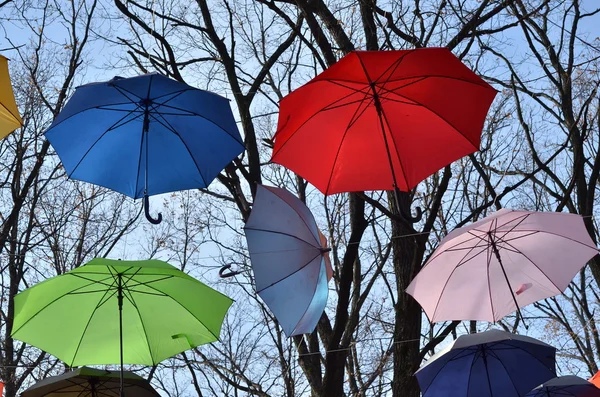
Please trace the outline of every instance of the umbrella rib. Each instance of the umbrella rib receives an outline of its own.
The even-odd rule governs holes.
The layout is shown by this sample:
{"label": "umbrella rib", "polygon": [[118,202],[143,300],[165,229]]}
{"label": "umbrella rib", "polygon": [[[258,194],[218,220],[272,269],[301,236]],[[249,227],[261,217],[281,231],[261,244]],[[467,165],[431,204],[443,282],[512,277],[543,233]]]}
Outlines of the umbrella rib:
{"label": "umbrella rib", "polygon": [[524,257],[528,261],[541,272],[544,277],[552,283],[559,293],[562,293],[562,291],[548,275],[534,262],[525,254],[521,251],[509,243],[505,242],[505,244],[506,244],[512,248],[518,253]]}
{"label": "umbrella rib", "polygon": [[[436,373],[432,378],[431,382],[429,384],[425,389],[426,390],[422,390],[422,395],[424,395],[431,386],[435,380],[445,368],[445,367],[448,363],[448,362],[452,361],[458,356],[465,351],[467,350],[465,349],[458,349],[454,351],[455,354],[450,358],[438,369]],[[469,353],[469,355],[473,355],[473,353]],[[446,353],[450,355],[450,352]]]}
{"label": "umbrella rib", "polygon": [[[293,329],[292,332],[293,334],[295,332],[299,324],[304,318],[313,301],[314,298],[318,287],[319,281],[319,277],[318,277],[315,283],[315,285],[312,294],[312,299],[311,300],[306,307],[300,319],[296,324]],[[325,266],[324,261],[323,263],[322,257],[319,261],[320,267],[320,269]],[[303,267],[309,266],[307,265],[311,263],[318,257],[316,257]],[[325,272],[325,277],[327,277],[326,273],[326,269]]]}
{"label": "umbrella rib", "polygon": [[[127,117],[135,111],[135,110],[127,114],[120,119],[110,127],[103,132],[98,138],[88,149],[75,166],[69,176],[73,174],[77,169],[90,152],[106,134],[110,131],[118,124]],[[130,120],[130,121],[134,120],[140,116],[136,116],[134,119]]]}
{"label": "umbrella rib", "polygon": [[[320,81],[326,81],[346,89],[353,90],[357,93],[363,93],[361,94],[369,93],[370,89],[368,86],[359,89],[359,88],[352,87],[348,85],[343,84],[342,82],[351,82],[349,81],[342,80],[328,79],[324,79]],[[366,83],[358,82],[353,82],[351,83],[359,85],[363,85]]]}
{"label": "umbrella rib", "polygon": [[[148,335],[146,329],[141,313],[133,297],[133,291],[130,291],[126,286],[125,289],[131,297],[127,296],[127,298],[135,309],[137,313],[145,336],[146,344],[147,345],[149,354],[152,361],[154,364],[154,357],[153,352],[148,339]],[[168,295],[163,293],[165,297],[166,296]],[[163,291],[159,291],[157,292],[161,292]]]}
{"label": "umbrella rib", "polygon": [[[520,230],[517,232],[535,232],[545,234],[547,234],[559,237],[569,240],[573,242],[598,251],[598,247],[589,245],[577,240],[564,235],[558,233],[541,230]],[[519,236],[512,239],[506,240],[504,241],[512,241],[517,239],[520,238],[530,236],[528,235],[524,236]]]}
{"label": "umbrella rib", "polygon": [[[139,100],[145,99],[141,96],[136,94],[130,90],[127,89],[123,87],[117,85],[116,82],[108,82],[107,85],[115,89],[133,103],[136,103],[137,101],[126,94],[129,94]],[[150,79],[152,78],[151,76]]]}
{"label": "umbrella rib", "polygon": [[425,265],[426,266],[435,259],[443,254],[444,252],[449,251],[456,251],[466,249],[470,248],[469,247],[461,248],[455,248],[461,245],[467,243],[478,238],[480,238],[479,237],[469,232],[473,237],[470,237],[469,239],[459,242],[452,246],[444,249],[437,252],[441,245],[441,243],[438,247],[431,258],[429,259]]}
{"label": "umbrella rib", "polygon": [[492,90],[497,91],[487,83],[483,79],[481,83],[458,77],[451,76],[437,75],[416,75],[414,76],[406,77],[394,79],[392,80],[388,80],[387,83],[392,83],[404,80],[421,78],[424,79],[436,78],[454,80],[478,86],[487,89],[491,88]]}
{"label": "umbrella rib", "polygon": [[[11,333],[13,335],[17,332],[30,321],[34,318],[44,310],[59,300],[63,298],[72,292],[73,291],[70,291],[60,296],[59,296],[41,308],[34,314],[29,317],[20,327],[15,330],[14,328]],[[88,286],[93,284],[96,282],[90,282],[90,284],[87,284],[77,288],[74,290],[82,289],[88,287]],[[70,274],[71,275],[73,274],[68,272],[65,276]]]}
{"label": "umbrella rib", "polygon": [[[151,115],[152,118],[169,130],[179,139],[184,146],[193,161],[196,168],[204,184],[207,185],[207,179],[203,176],[199,166],[196,160],[188,145],[181,136],[167,120],[161,115],[161,117],[164,121],[164,123],[159,120],[155,115]],[[237,140],[235,141],[240,143]]]}
{"label": "umbrella rib", "polygon": [[[487,256],[487,272],[488,290],[492,315],[492,316],[495,321],[496,317],[493,302],[491,284],[490,274],[490,270],[492,259],[492,255],[494,254],[493,249],[491,246],[491,241],[487,240],[488,242],[486,250]],[[495,222],[497,226],[497,219],[492,220],[492,226]],[[509,291],[512,293],[512,288],[508,282]],[[504,264],[499,263],[502,270]],[[519,309],[518,304],[515,310]]]}
{"label": "umbrella rib", "polygon": [[[408,187],[408,181],[402,161],[400,156],[398,150],[392,131],[386,116],[383,108],[383,104],[381,104],[381,114],[377,114],[381,121],[383,120],[388,128],[390,137],[391,137],[399,164],[406,184]],[[365,66],[362,60],[357,53],[357,57],[370,85],[374,82],[370,78]],[[387,141],[386,137],[386,133],[384,128],[382,128],[382,134],[385,142]],[[390,159],[391,164],[390,165],[393,176],[395,174],[394,170],[394,166]],[[397,182],[395,179],[392,184],[397,188]],[[389,150],[389,148],[386,149]]]}
{"label": "umbrella rib", "polygon": [[[244,230],[248,230],[275,234],[286,236],[295,239],[304,243],[317,250],[321,249],[320,248],[320,242],[318,243],[319,247],[316,246],[312,244],[297,236],[288,233],[263,229],[254,228],[250,227],[244,227]],[[283,252],[281,251],[276,250],[272,251],[268,251],[273,253],[278,252]],[[261,252],[264,253],[268,253],[266,252]]]}
{"label": "umbrella rib", "polygon": [[361,104],[364,102],[364,98],[359,98],[361,99],[354,100],[352,101],[339,104],[325,107],[326,108],[321,109],[321,112],[324,112],[338,109],[343,107],[357,104]]}
{"label": "umbrella rib", "polygon": [[[74,353],[71,361],[69,364],[71,367],[75,361],[76,358],[86,332],[88,328],[95,313],[101,305],[105,303],[107,301],[106,299],[103,303],[102,301],[106,295],[107,295],[110,290],[106,290],[105,294],[101,296],[101,298],[92,312],[84,329],[79,340],[77,347]],[[116,280],[113,281],[116,282]]]}
{"label": "umbrella rib", "polygon": [[2,103],[0,103],[0,106],[6,110],[12,117],[13,115],[14,121],[15,121],[20,124],[21,127],[22,125],[23,124],[18,122],[18,121],[20,117],[12,113],[8,107],[7,107]]}
{"label": "umbrella rib", "polygon": [[409,96],[403,95],[396,93],[396,94],[414,102],[418,105],[419,105],[430,111],[431,113],[435,115],[443,121],[449,126],[453,129],[475,148],[475,150],[479,150],[479,146],[474,143],[455,126],[452,123],[442,116],[436,111],[427,106],[422,103],[411,98]]}
{"label": "umbrella rib", "polygon": [[[381,107],[381,116],[385,122],[389,132],[389,135],[392,141],[401,170],[407,187],[409,186],[409,182],[406,173],[405,168],[402,161],[402,157],[400,155],[394,134],[393,133],[387,117],[386,113],[384,109],[384,105],[382,102]],[[382,131],[382,134],[385,135],[385,131]],[[393,163],[389,165],[393,168]],[[394,181],[394,184],[397,184],[397,181]]]}
{"label": "umbrella rib", "polygon": [[[158,105],[163,106],[170,109],[179,110],[181,111],[190,113],[190,115],[193,115],[201,118],[206,120],[212,124],[216,126],[237,142],[243,145],[244,144],[233,135],[225,128],[223,127],[218,123],[213,120],[212,120],[207,117],[196,112],[190,111],[190,110],[177,107],[170,105],[166,105],[166,101],[165,104],[161,103]],[[157,111],[157,113],[161,113],[159,112]]]}
{"label": "umbrella rib", "polygon": [[[308,213],[311,218],[312,223],[317,231],[317,235],[315,235],[311,229],[311,227],[303,217],[294,209],[290,206],[293,210],[298,216],[305,225],[307,229],[310,233],[315,239],[316,245],[314,245],[301,239],[300,240],[316,248],[317,246],[321,249],[321,243],[319,235],[319,230],[313,215],[310,211]],[[270,193],[281,199],[281,197],[267,189]],[[282,199],[285,203],[289,206],[289,205],[286,201]],[[258,230],[256,229],[248,228],[250,229],[248,230]]]}
{"label": "umbrella rib", "polygon": [[[439,296],[438,300],[434,309],[432,317],[435,318],[438,308],[443,296],[446,289],[449,283],[451,278],[458,268],[458,266],[455,266],[454,268],[446,280],[446,281],[443,286]],[[477,246],[475,246],[466,253],[465,254],[461,260],[463,259],[473,251],[476,247]]]}
{"label": "umbrella rib", "polygon": [[[345,138],[353,124],[353,121],[361,107],[362,103],[367,99],[368,94],[365,94],[361,103],[356,109],[354,113],[350,119],[350,121],[343,134],[335,156],[332,165],[331,170],[328,181],[325,194],[329,191],[335,168],[340,152],[345,140]],[[361,115],[365,112],[367,108],[366,106]],[[288,141],[289,143],[289,138]]]}
{"label": "umbrella rib", "polygon": [[[499,341],[498,344],[507,346],[511,348],[521,350],[526,353],[532,357],[546,368],[550,370],[553,374],[556,371],[552,369],[547,366],[546,363],[542,362],[538,357],[527,350],[519,346],[507,344],[511,340],[505,340],[503,341]],[[555,353],[556,351],[555,347],[549,346]],[[515,341],[518,342],[520,341]]]}
{"label": "umbrella rib", "polygon": [[[289,141],[295,136],[297,132],[316,116],[329,107],[346,99],[353,95],[357,93],[354,91],[349,94],[345,95],[326,105],[322,108],[317,111],[298,126],[294,132],[292,132],[288,138],[276,152],[274,149],[272,156],[273,157],[282,150]],[[282,130],[275,131],[275,138],[277,133]],[[286,123],[282,128],[285,128]],[[330,81],[325,81],[328,82]],[[307,83],[308,84],[311,82]]]}
{"label": "umbrella rib", "polygon": [[509,374],[508,367],[507,369],[503,362],[498,356],[493,349],[490,349],[489,352],[500,364],[504,369],[509,378],[512,385],[518,396],[519,394],[519,392],[516,386],[513,381],[511,376]]}
{"label": "umbrella rib", "polygon": [[292,276],[301,271],[314,261],[317,258],[322,254],[320,252],[316,255],[310,260],[299,268],[293,272],[261,289],[262,290],[257,290],[257,294],[259,294],[272,287],[276,284],[281,282],[286,279]]}
{"label": "umbrella rib", "polygon": [[410,54],[415,53],[413,52],[417,50],[412,50],[405,53],[401,55],[403,56],[397,58],[394,62],[375,79],[374,78],[374,82],[378,82],[383,76],[391,70],[390,74],[390,78],[386,79],[384,83],[386,83],[390,82],[391,77],[393,74],[398,68],[404,59],[404,58]]}
{"label": "umbrella rib", "polygon": [[[167,294],[166,297],[172,300],[176,303],[183,308],[203,326],[207,330],[208,330],[211,335],[214,336],[217,341],[219,340],[219,337],[214,334],[210,328],[206,326],[202,320],[201,320],[185,306],[176,300],[171,296]],[[148,287],[158,291],[159,292],[163,292],[152,286],[148,286]],[[217,292],[219,291],[214,291]]]}

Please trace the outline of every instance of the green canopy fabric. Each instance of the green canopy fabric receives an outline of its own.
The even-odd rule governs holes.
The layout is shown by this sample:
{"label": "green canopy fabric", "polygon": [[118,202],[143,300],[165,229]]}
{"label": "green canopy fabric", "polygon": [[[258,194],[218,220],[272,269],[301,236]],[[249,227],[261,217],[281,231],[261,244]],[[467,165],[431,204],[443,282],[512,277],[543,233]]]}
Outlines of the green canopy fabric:
{"label": "green canopy fabric", "polygon": [[[83,367],[81,367],[60,375],[46,378],[38,382],[21,393],[19,397],[116,397],[120,395],[119,372]],[[124,371],[124,386],[126,397],[160,397],[160,394],[154,390],[147,380],[131,372]]]}
{"label": "green canopy fabric", "polygon": [[[96,258],[75,270],[47,280],[21,292],[15,298],[15,313],[12,337],[39,348],[57,357],[70,366],[110,364],[133,364],[154,365],[165,359],[191,348],[218,340],[224,316],[232,303],[231,299],[205,285],[165,262],[156,260],[142,261],[125,261]],[[122,295],[122,361],[120,355],[119,295]]]}

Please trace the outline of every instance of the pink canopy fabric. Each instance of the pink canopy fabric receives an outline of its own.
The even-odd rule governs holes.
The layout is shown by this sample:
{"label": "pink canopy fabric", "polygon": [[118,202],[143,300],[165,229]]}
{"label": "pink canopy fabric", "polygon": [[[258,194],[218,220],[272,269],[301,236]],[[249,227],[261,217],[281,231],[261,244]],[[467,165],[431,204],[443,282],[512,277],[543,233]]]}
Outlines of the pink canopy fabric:
{"label": "pink canopy fabric", "polygon": [[408,287],[406,291],[418,301],[432,322],[459,320],[497,321],[512,312],[533,302],[562,293],[577,273],[598,251],[585,228],[582,216],[562,213],[516,211],[503,209],[479,221],[453,231],[446,236],[423,268]]}

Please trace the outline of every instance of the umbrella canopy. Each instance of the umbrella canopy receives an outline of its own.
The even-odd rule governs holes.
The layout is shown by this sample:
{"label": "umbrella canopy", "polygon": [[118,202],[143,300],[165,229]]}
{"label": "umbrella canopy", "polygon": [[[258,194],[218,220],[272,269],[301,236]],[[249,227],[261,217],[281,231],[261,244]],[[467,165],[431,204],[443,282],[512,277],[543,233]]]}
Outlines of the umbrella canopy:
{"label": "umbrella canopy", "polygon": [[557,377],[542,384],[526,394],[526,397],[560,397],[564,396],[577,397],[600,397],[600,389],[591,383],[583,379],[576,376],[563,376],[561,377]]}
{"label": "umbrella canopy", "polygon": [[479,149],[481,132],[487,112],[496,94],[493,88],[470,70],[446,48],[428,48],[412,50],[392,51],[354,51],[301,87],[285,97],[280,103],[278,129],[274,137],[273,161],[286,167],[300,175],[326,195],[343,192],[399,189],[407,192],[428,176],[454,161]]}
{"label": "umbrella canopy", "polygon": [[332,270],[329,261],[327,243],[325,238],[318,229],[313,216],[305,204],[285,189],[258,185],[255,199],[251,214],[245,226],[245,231],[257,292],[276,317],[287,336],[312,333],[326,305],[328,296],[328,282],[332,276]]}
{"label": "umbrella canopy", "polygon": [[131,78],[116,77],[111,81],[80,86],[45,134],[58,154],[68,174],[71,178],[100,185],[134,198],[181,190],[207,187],[223,168],[245,149],[236,125],[228,100],[215,94],[194,88],[158,74],[148,74]]}
{"label": "umbrella canopy", "polygon": [[600,388],[600,371],[598,371],[593,377],[589,379],[589,383],[590,382],[596,386]]}
{"label": "umbrella canopy", "polygon": [[225,314],[232,303],[231,299],[212,289],[165,262],[156,260],[142,261],[124,261],[96,258],[85,265],[59,276],[49,279],[19,293],[15,298],[15,314],[12,336],[56,356],[70,366],[110,364],[119,363],[153,365],[169,357],[194,347],[217,340]]}
{"label": "umbrella canopy", "polygon": [[497,330],[492,330],[486,332],[461,336],[431,358],[415,373],[424,397],[522,397],[533,388],[545,381],[555,377],[555,348],[533,338]]}
{"label": "umbrella canopy", "polygon": [[[20,397],[118,397],[120,388],[119,382],[120,372],[103,370],[85,367],[82,367],[58,376],[49,377],[38,382],[20,394]],[[160,394],[150,385],[148,381],[137,375],[128,371],[124,371],[124,384],[127,397],[160,397]]]}
{"label": "umbrella canopy", "polygon": [[598,252],[585,227],[582,216],[562,213],[518,211],[503,209],[471,225],[454,230],[445,237],[423,268],[407,288],[407,292],[418,301],[432,322],[451,320],[472,320],[495,321],[520,308],[536,301],[562,293],[582,267]]}
{"label": "umbrella canopy", "polygon": [[0,56],[0,139],[5,137],[23,124],[17,108],[10,79],[8,67],[8,59],[1,55]]}

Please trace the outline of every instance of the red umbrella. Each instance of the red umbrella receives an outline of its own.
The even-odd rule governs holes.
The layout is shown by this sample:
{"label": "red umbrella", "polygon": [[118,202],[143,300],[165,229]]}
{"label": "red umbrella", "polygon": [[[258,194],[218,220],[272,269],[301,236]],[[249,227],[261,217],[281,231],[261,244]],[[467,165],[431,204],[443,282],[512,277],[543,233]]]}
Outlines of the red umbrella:
{"label": "red umbrella", "polygon": [[274,137],[273,162],[283,165],[304,178],[325,194],[369,190],[410,190],[427,177],[455,160],[478,150],[482,128],[488,110],[497,91],[469,69],[446,48],[427,48],[414,50],[392,51],[357,51],[350,53],[306,84],[285,97],[280,104],[278,130]]}

